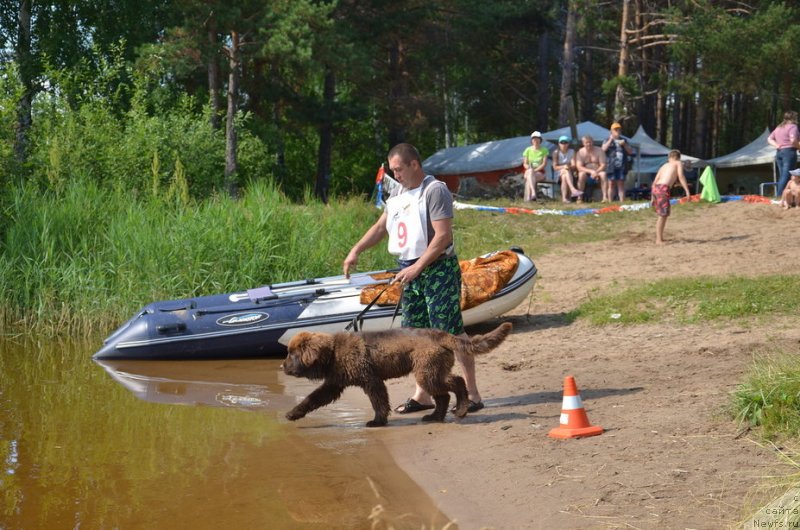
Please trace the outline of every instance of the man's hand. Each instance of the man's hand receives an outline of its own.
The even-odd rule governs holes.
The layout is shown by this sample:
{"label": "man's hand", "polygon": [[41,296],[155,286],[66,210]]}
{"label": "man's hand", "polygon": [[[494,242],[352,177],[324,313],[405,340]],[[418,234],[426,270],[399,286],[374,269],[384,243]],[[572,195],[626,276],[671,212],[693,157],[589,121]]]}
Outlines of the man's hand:
{"label": "man's hand", "polygon": [[355,249],[351,249],[347,256],[343,262],[343,271],[346,278],[350,277],[351,267],[354,271],[358,261],[358,254]]}
{"label": "man's hand", "polygon": [[410,283],[420,275],[422,271],[415,262],[415,264],[405,268],[399,271],[395,276],[393,283],[399,283],[402,285],[406,285]]}

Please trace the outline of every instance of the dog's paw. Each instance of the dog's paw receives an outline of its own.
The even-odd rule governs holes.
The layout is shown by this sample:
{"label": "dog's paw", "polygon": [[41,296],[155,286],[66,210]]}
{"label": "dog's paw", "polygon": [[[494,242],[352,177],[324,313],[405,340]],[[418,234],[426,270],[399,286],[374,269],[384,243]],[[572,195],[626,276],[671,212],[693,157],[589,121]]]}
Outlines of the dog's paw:
{"label": "dog's paw", "polygon": [[288,420],[293,421],[303,418],[306,415],[304,414],[294,410],[290,410],[292,411],[287,412],[285,416]]}
{"label": "dog's paw", "polygon": [[444,422],[444,415],[440,416],[435,413],[434,413],[423,416],[421,419],[424,422]]}
{"label": "dog's paw", "polygon": [[371,420],[366,423],[366,427],[379,427],[386,426],[387,424],[387,419],[378,419],[374,420]]}

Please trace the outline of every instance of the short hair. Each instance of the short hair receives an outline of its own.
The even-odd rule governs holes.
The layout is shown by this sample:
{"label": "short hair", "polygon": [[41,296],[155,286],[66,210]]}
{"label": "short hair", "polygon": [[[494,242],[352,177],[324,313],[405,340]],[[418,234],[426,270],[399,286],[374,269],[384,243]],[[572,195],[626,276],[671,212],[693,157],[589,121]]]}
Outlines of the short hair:
{"label": "short hair", "polygon": [[668,153],[668,157],[669,159],[673,159],[680,160],[681,156],[680,150],[674,149]]}
{"label": "short hair", "polygon": [[589,141],[593,142],[593,139],[591,135],[586,134],[581,137],[581,140],[584,141],[588,139]]}
{"label": "short hair", "polygon": [[795,111],[791,110],[784,112],[783,118],[783,122],[784,124],[789,123],[797,123],[798,121],[798,113]]}
{"label": "short hair", "polygon": [[400,143],[391,148],[387,156],[387,159],[391,159],[395,156],[399,156],[404,164],[408,165],[411,161],[416,160],[421,166],[421,158],[417,149],[412,145],[408,143]]}

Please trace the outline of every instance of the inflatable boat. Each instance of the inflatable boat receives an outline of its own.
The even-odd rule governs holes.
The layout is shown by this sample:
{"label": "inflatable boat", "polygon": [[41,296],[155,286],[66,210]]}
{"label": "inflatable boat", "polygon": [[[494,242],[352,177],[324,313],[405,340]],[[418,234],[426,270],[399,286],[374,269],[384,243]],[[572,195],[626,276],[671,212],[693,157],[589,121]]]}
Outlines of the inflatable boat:
{"label": "inflatable boat", "polygon": [[[363,331],[380,330],[400,326],[400,318],[394,319],[395,303],[370,305],[365,295],[388,285],[395,271],[388,270],[353,274],[348,278],[338,276],[276,284],[239,292],[151,303],[112,333],[94,355],[95,359],[229,359],[282,357],[292,336],[301,331],[334,332],[343,331],[349,323],[359,317]],[[462,313],[465,326],[476,324],[501,315],[515,308],[528,296],[534,285],[537,270],[532,260],[518,248],[487,254],[462,263]],[[465,272],[465,264],[483,263],[501,257],[507,262],[510,255],[515,265],[489,295],[465,306],[464,297],[471,272]],[[489,268],[489,280],[494,280],[495,273]],[[480,284],[487,285],[485,270]]]}

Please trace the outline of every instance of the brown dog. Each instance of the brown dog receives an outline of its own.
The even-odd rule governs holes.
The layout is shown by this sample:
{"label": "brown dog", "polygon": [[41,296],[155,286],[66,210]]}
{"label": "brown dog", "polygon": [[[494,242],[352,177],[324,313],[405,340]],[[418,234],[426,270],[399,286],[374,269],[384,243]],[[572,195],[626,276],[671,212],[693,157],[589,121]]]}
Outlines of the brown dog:
{"label": "brown dog", "polygon": [[365,425],[369,427],[386,426],[390,405],[385,380],[413,373],[418,384],[433,397],[436,407],[432,413],[423,417],[423,421],[444,421],[450,399],[449,392],[456,394],[456,417],[463,417],[467,414],[468,394],[463,378],[451,374],[455,352],[471,355],[487,353],[502,343],[511,330],[511,323],[504,323],[491,332],[469,338],[458,337],[441,330],[404,328],[377,332],[327,334],[323,333],[301,332],[291,339],[283,369],[286,374],[316,380],[323,380],[323,384],[285,415],[290,420],[297,420],[314,410],[335,401],[347,386],[360,386],[368,396],[375,412],[375,417]]}

